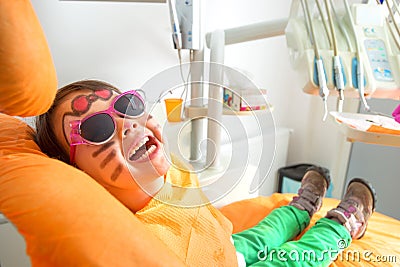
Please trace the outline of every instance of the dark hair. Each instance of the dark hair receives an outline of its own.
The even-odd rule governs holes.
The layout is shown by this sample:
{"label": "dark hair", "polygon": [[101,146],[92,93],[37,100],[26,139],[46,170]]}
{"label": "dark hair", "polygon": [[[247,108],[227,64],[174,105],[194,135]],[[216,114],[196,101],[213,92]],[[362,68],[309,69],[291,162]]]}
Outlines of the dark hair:
{"label": "dark hair", "polygon": [[105,82],[100,81],[96,80],[84,80],[82,81],[74,82],[59,89],[56,94],[53,104],[47,112],[41,115],[36,117],[36,133],[35,140],[38,145],[42,151],[50,157],[55,158],[67,163],[70,163],[69,152],[65,150],[57,138],[54,132],[54,126],[52,122],[55,110],[59,104],[63,102],[63,98],[72,92],[79,90],[89,90],[96,91],[104,89],[109,89],[121,94],[121,91],[112,85]]}

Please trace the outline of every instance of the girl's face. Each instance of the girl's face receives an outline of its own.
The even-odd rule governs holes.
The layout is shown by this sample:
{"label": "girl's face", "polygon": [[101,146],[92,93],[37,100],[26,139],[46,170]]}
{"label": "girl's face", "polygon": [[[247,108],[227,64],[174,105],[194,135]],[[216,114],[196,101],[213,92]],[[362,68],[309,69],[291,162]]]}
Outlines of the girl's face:
{"label": "girl's face", "polygon": [[[110,140],[105,143],[100,145],[86,144],[82,144],[75,146],[76,150],[75,155],[75,164],[82,170],[108,189],[112,188],[126,190],[133,190],[140,189],[144,191],[153,191],[153,183],[167,172],[169,164],[164,155],[163,145],[161,139],[161,134],[160,127],[154,119],[147,114],[134,118],[123,117],[115,113],[110,113],[115,120],[116,126],[115,132]],[[70,151],[70,147],[71,121],[82,120],[86,117],[96,112],[107,110],[110,106],[113,100],[118,94],[111,90],[105,89],[101,91],[81,90],[72,92],[64,98],[63,103],[57,107],[53,121],[54,129],[59,142],[61,142],[66,151]]]}

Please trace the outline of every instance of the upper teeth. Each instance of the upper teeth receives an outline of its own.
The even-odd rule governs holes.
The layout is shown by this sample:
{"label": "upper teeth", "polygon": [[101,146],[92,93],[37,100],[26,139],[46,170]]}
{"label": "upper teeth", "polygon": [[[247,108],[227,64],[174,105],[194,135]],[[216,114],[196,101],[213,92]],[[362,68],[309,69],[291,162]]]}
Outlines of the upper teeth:
{"label": "upper teeth", "polygon": [[140,147],[144,145],[148,140],[149,142],[149,138],[147,137],[145,137],[145,138],[141,140],[133,150],[131,154],[132,155],[134,155]]}

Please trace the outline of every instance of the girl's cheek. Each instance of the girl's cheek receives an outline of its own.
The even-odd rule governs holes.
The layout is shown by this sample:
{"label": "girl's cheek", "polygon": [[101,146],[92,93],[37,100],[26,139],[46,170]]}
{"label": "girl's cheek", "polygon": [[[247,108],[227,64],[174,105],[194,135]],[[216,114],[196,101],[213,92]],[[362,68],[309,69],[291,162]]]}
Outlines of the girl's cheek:
{"label": "girl's cheek", "polygon": [[152,131],[156,138],[162,142],[162,136],[161,127],[154,118],[153,120],[152,117],[149,117],[149,119],[146,123],[146,127],[150,130]]}

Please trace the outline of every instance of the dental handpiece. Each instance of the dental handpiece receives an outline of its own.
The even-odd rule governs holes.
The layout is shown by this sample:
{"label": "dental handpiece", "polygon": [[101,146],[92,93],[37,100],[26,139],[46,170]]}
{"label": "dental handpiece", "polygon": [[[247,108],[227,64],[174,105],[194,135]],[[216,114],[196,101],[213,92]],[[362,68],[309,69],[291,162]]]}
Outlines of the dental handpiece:
{"label": "dental handpiece", "polygon": [[327,86],[326,79],[325,70],[323,64],[323,62],[321,58],[317,59],[316,60],[316,64],[318,79],[319,86],[320,90],[319,89],[319,94],[322,99],[324,103],[324,115],[323,119],[325,122],[328,113],[327,106],[327,99],[329,95],[329,90]]}
{"label": "dental handpiece", "polygon": [[333,59],[333,63],[334,69],[335,85],[339,95],[338,97],[337,110],[338,112],[342,112],[343,111],[344,97],[344,81],[343,70],[340,58],[339,56],[334,56]]}
{"label": "dental handpiece", "polygon": [[358,61],[357,70],[358,87],[360,98],[363,104],[366,111],[369,111],[370,109],[365,97],[364,79],[364,75],[363,66],[361,60]]}

